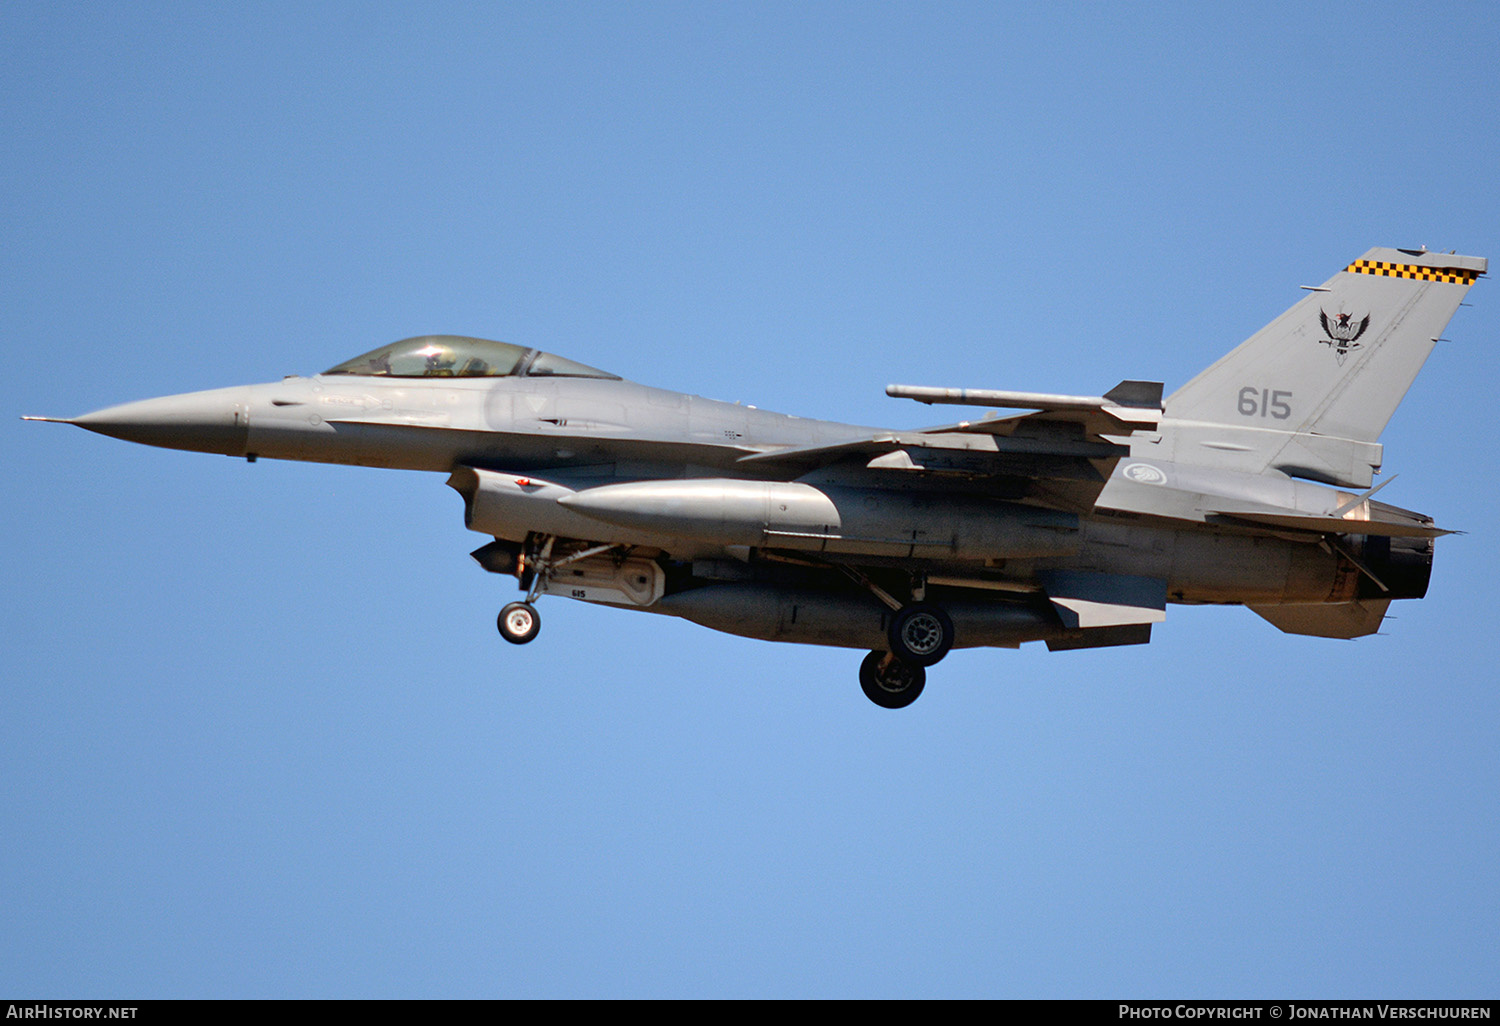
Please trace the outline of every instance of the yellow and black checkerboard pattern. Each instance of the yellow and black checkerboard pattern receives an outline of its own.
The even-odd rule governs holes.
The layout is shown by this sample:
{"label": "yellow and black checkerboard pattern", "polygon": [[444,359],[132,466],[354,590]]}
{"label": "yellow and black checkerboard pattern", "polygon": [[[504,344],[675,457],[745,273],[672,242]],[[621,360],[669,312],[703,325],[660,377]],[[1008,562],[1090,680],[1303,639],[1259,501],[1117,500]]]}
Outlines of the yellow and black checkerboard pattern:
{"label": "yellow and black checkerboard pattern", "polygon": [[1467,269],[1431,267],[1360,259],[1345,268],[1348,272],[1390,277],[1396,277],[1464,284],[1472,284],[1478,276],[1479,272]]}

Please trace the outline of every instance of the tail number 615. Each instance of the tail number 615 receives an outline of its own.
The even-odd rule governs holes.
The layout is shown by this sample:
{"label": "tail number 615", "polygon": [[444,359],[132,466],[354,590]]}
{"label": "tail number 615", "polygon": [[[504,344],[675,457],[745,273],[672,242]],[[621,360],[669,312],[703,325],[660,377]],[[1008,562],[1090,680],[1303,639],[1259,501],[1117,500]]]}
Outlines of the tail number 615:
{"label": "tail number 615", "polygon": [[1293,395],[1292,391],[1267,389],[1247,386],[1240,389],[1238,395],[1238,411],[1243,417],[1264,417],[1269,416],[1274,419],[1285,420],[1289,418],[1292,412],[1289,402]]}

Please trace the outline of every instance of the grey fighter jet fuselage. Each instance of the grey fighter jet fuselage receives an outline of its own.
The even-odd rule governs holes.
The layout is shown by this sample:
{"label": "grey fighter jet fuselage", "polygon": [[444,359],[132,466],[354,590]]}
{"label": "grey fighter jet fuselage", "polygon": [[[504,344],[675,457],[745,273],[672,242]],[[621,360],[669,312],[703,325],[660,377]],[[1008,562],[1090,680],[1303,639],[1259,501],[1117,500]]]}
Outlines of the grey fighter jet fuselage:
{"label": "grey fighter jet fuselage", "polygon": [[927,668],[954,647],[1011,646],[1041,640],[1053,650],[1144,643],[1170,603],[1244,603],[1283,631],[1346,639],[1375,632],[1391,600],[1425,594],[1438,530],[1429,518],[1372,499],[1382,454],[1377,438],[1471,283],[1487,269],[1483,259],[1422,251],[1372,250],[1166,400],[1158,383],[1124,382],[1101,397],[891,386],[890,395],[931,403],[1034,411],[1012,416],[986,415],[920,430],[887,430],[790,416],[649,387],[533,349],[458,336],[426,336],[388,345],[317,376],[129,403],[66,421],[90,430],[146,444],[223,454],[442,472],[464,499],[467,526],[493,539],[473,554],[487,570],[516,576],[527,597],[501,610],[501,636],[520,644],[537,636],[536,600],[546,593],[669,615],[747,637],[868,649],[860,682],[876,703],[899,708],[921,693]]}

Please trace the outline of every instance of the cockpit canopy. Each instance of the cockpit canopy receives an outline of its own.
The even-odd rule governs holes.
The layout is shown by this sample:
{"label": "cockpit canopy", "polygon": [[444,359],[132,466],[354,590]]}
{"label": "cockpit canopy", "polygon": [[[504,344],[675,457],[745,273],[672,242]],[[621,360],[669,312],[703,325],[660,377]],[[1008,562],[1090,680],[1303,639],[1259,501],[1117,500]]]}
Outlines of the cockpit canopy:
{"label": "cockpit canopy", "polygon": [[403,340],[369,352],[325,371],[324,375],[355,375],[397,377],[494,377],[517,376],[540,377],[577,377],[619,380],[618,376],[541,351],[507,343],[453,335],[427,335]]}

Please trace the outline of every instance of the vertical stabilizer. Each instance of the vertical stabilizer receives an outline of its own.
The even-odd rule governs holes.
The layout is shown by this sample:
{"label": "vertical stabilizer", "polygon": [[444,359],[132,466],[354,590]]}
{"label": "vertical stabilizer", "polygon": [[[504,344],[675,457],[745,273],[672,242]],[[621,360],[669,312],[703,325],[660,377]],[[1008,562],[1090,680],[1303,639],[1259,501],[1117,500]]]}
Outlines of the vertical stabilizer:
{"label": "vertical stabilizer", "polygon": [[1175,460],[1249,472],[1277,469],[1296,476],[1352,487],[1367,487],[1382,458],[1377,440],[1472,283],[1488,269],[1486,259],[1425,251],[1375,248],[1347,267],[1166,399],[1163,436]]}

